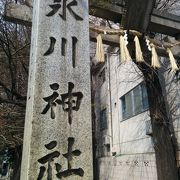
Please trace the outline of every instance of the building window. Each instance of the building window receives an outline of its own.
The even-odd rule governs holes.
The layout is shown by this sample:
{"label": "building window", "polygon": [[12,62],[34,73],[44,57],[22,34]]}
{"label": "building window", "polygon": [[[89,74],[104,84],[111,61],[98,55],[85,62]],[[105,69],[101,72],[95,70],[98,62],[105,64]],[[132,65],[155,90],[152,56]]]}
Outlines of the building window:
{"label": "building window", "polygon": [[131,117],[138,114],[143,112],[149,108],[149,106],[147,92],[145,85],[142,83],[136,87],[129,92],[123,96],[121,97],[122,109],[122,114],[123,120]]}
{"label": "building window", "polygon": [[131,117],[133,115],[132,104],[132,100],[131,93],[129,93],[127,94],[121,98],[122,102],[122,107],[123,115],[123,119],[126,118]]}
{"label": "building window", "polygon": [[104,110],[101,110],[100,115],[100,129],[101,131],[107,129],[107,114],[106,109],[102,109]]}
{"label": "building window", "polygon": [[143,109],[145,110],[149,108],[149,105],[147,92],[145,84],[141,84],[142,94],[142,98],[143,102],[142,100],[143,104]]}

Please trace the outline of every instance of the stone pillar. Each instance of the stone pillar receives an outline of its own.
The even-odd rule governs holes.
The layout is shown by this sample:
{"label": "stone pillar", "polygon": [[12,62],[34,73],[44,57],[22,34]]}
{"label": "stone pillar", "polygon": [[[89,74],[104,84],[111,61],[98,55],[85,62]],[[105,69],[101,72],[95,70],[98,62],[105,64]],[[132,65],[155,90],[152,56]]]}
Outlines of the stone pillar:
{"label": "stone pillar", "polygon": [[89,41],[88,0],[35,0],[33,6],[33,20],[31,53],[31,57],[29,71],[29,78],[25,127],[21,176],[21,180],[39,180],[44,179],[53,180],[57,179],[78,180],[93,180],[92,169],[92,147],[91,114],[90,76],[89,45]]}

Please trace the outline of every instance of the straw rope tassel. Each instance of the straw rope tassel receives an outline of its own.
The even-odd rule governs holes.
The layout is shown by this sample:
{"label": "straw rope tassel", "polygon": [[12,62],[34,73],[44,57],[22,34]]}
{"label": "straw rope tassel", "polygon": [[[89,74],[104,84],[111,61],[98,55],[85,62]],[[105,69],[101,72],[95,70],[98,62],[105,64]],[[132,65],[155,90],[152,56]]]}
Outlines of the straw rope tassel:
{"label": "straw rope tassel", "polygon": [[96,56],[97,62],[104,62],[104,51],[103,47],[102,38],[100,34],[97,36],[97,41],[96,52]]}
{"label": "straw rope tassel", "polygon": [[122,63],[126,62],[126,57],[124,49],[124,42],[125,44],[123,36],[120,36],[120,52],[121,62],[124,62]]}
{"label": "straw rope tassel", "polygon": [[124,48],[126,56],[126,60],[127,62],[132,60],[132,59],[128,50],[127,46],[126,46],[124,42]]}
{"label": "straw rope tassel", "polygon": [[150,45],[152,49],[151,52],[152,50],[152,57],[151,62],[152,60],[151,65],[152,67],[156,68],[160,68],[160,64],[157,53],[155,47],[155,46],[152,42]]}
{"label": "straw rope tassel", "polygon": [[123,62],[127,62],[132,60],[132,59],[130,55],[124,40],[123,36],[120,36],[120,51],[121,61]]}
{"label": "straw rope tassel", "polygon": [[171,65],[172,71],[177,71],[179,69],[176,63],[176,61],[170,48],[167,48],[167,53],[168,53]]}
{"label": "straw rope tassel", "polygon": [[136,35],[134,39],[135,45],[136,58],[136,62],[144,62],[144,60],[141,48],[140,44],[139,39]]}

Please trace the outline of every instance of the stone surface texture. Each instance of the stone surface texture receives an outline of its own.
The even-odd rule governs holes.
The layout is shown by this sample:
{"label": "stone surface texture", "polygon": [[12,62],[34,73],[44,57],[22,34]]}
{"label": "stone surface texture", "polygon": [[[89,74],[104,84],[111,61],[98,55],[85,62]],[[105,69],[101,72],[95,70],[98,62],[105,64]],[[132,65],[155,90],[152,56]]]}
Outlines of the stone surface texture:
{"label": "stone surface texture", "polygon": [[[21,180],[34,180],[38,177],[40,166],[45,166],[46,170],[42,179],[47,179],[47,163],[43,165],[38,162],[38,160],[46,155],[55,151],[60,152],[60,156],[51,162],[52,168],[52,180],[58,179],[56,176],[55,162],[62,165],[62,172],[68,168],[67,159],[62,155],[68,152],[68,137],[72,137],[76,139],[72,150],[81,150],[81,156],[73,156],[72,165],[72,169],[81,168],[84,170],[84,176],[73,175],[62,179],[73,180],[92,180],[92,152],[91,109],[90,78],[89,44],[88,0],[77,0],[78,6],[72,6],[73,11],[84,19],[81,21],[77,21],[67,8],[66,10],[67,20],[65,21],[58,15],[62,13],[62,6],[57,13],[50,17],[46,16],[52,9],[49,5],[53,4],[54,1],[44,0],[35,0],[33,6],[33,23],[31,44],[31,54],[27,102],[25,129],[21,176]],[[59,83],[59,89],[55,92],[59,92],[58,100],[62,97],[60,95],[68,92],[68,82],[72,82],[74,86],[73,92],[82,92],[83,96],[79,111],[72,111],[72,124],[68,124],[68,113],[63,110],[62,105],[56,104],[55,111],[55,119],[51,119],[50,108],[46,114],[41,114],[47,103],[43,98],[52,95],[53,91],[49,86],[54,83]],[[76,67],[73,69],[72,62],[72,38],[74,35],[78,40],[76,50]],[[43,56],[50,46],[50,37],[56,38],[56,42],[54,46],[54,52],[47,56]],[[61,56],[61,45],[62,41],[61,38],[67,39],[65,56]],[[52,141],[57,141],[57,146],[51,150],[46,149],[44,145],[49,143]]]}

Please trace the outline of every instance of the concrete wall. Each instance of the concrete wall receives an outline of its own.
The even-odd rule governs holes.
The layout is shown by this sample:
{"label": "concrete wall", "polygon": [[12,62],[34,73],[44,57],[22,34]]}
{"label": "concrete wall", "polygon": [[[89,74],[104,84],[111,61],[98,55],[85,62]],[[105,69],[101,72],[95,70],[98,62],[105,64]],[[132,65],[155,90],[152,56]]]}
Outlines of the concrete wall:
{"label": "concrete wall", "polygon": [[156,167],[154,159],[155,159],[154,154],[135,154],[131,155],[124,155],[117,157],[108,157],[100,158],[99,161],[99,168],[100,166],[99,172],[99,176],[101,180],[155,180],[157,179],[156,174]]}

